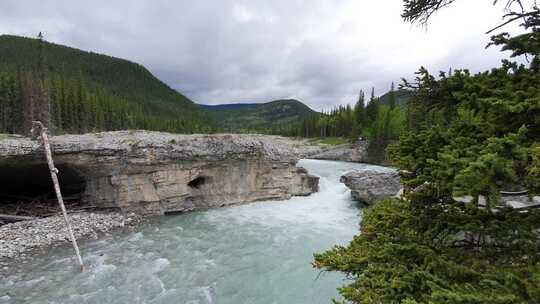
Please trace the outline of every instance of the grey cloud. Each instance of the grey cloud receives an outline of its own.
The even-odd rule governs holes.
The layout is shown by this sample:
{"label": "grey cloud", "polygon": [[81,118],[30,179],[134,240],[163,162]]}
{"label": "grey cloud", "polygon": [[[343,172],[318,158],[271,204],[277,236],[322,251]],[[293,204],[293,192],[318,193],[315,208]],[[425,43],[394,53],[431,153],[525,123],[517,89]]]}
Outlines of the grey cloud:
{"label": "grey cloud", "polygon": [[[421,65],[444,70],[457,64],[463,64],[479,70],[494,66],[501,56],[495,51],[482,52],[475,39],[482,36],[483,27],[471,28],[479,35],[467,36],[448,45],[453,51],[435,58],[428,58],[412,49],[408,51],[395,51],[407,43],[425,43],[411,33],[412,41],[401,41],[398,36],[408,32],[406,28],[392,37],[392,31],[379,22],[370,26],[358,25],[362,18],[378,18],[392,21],[388,26],[404,27],[399,19],[400,1],[392,1],[394,7],[390,16],[375,8],[356,8],[358,1],[351,0],[335,1],[314,0],[242,1],[103,1],[33,1],[3,0],[0,4],[0,33],[31,35],[43,30],[48,40],[135,61],[144,65],[159,78],[197,102],[205,103],[246,102],[260,102],[280,98],[296,97],[316,109],[329,108],[340,103],[353,102],[360,88],[368,91],[375,86],[379,94],[387,90],[391,81],[397,81],[403,76],[409,77]],[[352,9],[358,9],[358,19],[347,17]],[[403,61],[395,60],[397,56],[406,56]],[[394,44],[386,42],[394,40],[399,41]],[[420,30],[409,27],[411,32]],[[382,14],[377,17],[368,14]],[[362,37],[368,33],[368,40]]]}

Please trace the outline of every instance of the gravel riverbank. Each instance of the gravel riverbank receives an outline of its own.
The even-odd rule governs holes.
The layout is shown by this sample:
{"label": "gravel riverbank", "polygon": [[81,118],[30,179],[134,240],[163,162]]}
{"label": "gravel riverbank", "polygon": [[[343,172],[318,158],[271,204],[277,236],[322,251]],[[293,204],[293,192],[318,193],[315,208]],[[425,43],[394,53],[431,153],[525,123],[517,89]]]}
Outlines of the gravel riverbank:
{"label": "gravel riverbank", "polygon": [[[0,266],[2,271],[8,265],[18,261],[22,261],[31,256],[32,252],[38,249],[50,248],[57,245],[68,243],[69,239],[63,218],[61,214],[58,215],[29,221],[24,221],[0,226]],[[82,212],[69,215],[75,236],[79,240],[92,238],[95,239],[101,234],[109,232],[115,229],[135,225],[142,220],[139,216],[132,214],[125,216],[119,213],[104,213]]]}

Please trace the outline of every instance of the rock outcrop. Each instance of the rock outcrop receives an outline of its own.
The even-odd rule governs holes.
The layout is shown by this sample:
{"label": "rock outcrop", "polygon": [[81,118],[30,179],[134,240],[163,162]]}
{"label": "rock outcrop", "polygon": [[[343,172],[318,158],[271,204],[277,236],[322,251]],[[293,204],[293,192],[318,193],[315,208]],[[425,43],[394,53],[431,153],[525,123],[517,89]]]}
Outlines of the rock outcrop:
{"label": "rock outcrop", "polygon": [[368,142],[364,140],[361,140],[353,144],[347,144],[331,147],[322,152],[310,156],[310,158],[316,159],[327,160],[343,161],[348,162],[368,162],[367,151]]}
{"label": "rock outcrop", "polygon": [[[78,135],[52,136],[51,142],[55,164],[60,170],[60,178],[65,189],[75,189],[79,186],[83,202],[103,208],[118,208],[125,212],[135,212],[141,214],[159,214],[197,210],[262,200],[285,199],[298,195],[308,195],[318,190],[318,177],[312,176],[304,169],[296,166],[297,157],[291,144],[285,138],[254,135],[181,135],[157,132],[137,131],[119,131]],[[0,135],[0,169],[0,182],[8,189],[13,182],[12,188],[28,187],[51,182],[47,178],[48,171],[43,172],[44,157],[42,147],[36,142],[24,137]],[[3,171],[11,176],[1,176]]]}
{"label": "rock outcrop", "polygon": [[296,139],[295,140],[287,139],[291,144],[293,147],[294,151],[298,158],[303,158],[314,159],[314,156],[323,153],[327,148],[323,146],[311,143],[308,140]]}
{"label": "rock outcrop", "polygon": [[[520,210],[524,210],[540,208],[540,196],[530,196],[526,193],[522,194],[513,194],[501,192],[500,195],[500,202],[495,208],[507,207]],[[474,201],[473,197],[469,195],[458,197],[452,197],[455,201],[464,203],[468,204]],[[487,201],[485,196],[480,195],[477,200],[478,206],[482,208],[487,207]]]}
{"label": "rock outcrop", "polygon": [[396,196],[402,188],[399,175],[397,171],[389,168],[382,170],[378,170],[368,169],[351,171],[342,176],[339,180],[343,183],[351,190],[351,194],[353,198],[367,205],[370,205],[383,198]]}

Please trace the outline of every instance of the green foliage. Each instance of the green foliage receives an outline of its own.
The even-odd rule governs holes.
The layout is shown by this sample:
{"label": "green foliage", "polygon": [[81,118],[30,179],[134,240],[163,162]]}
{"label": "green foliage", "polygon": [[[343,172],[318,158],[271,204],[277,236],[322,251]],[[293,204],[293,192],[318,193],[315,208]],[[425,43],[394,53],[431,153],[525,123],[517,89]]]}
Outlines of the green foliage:
{"label": "green foliage", "polygon": [[405,122],[404,100],[408,99],[410,95],[406,90],[395,91],[392,89],[390,93],[384,95],[384,100],[377,98],[373,89],[369,101],[366,106],[364,92],[360,91],[358,100],[353,107],[349,105],[337,107],[328,112],[309,116],[299,123],[294,123],[274,131],[271,133],[288,136],[320,138],[331,137],[335,137],[348,138],[350,142],[355,142],[361,137],[370,139],[370,145],[368,149],[369,158],[372,162],[377,163],[388,161],[386,151],[387,145],[393,141],[398,139]]}
{"label": "green foliage", "polygon": [[390,144],[391,140],[396,139],[400,136],[402,129],[405,123],[405,116],[400,108],[393,108],[389,106],[383,105],[377,109],[377,115],[371,127],[369,135],[368,155],[372,163],[382,163],[388,161],[387,157],[386,148]]}
{"label": "green foliage", "polygon": [[526,11],[521,1],[515,0],[509,0],[508,7],[515,2],[518,2],[520,9],[518,12],[512,11],[505,16],[510,19],[507,23],[516,21],[518,20],[522,22],[521,25],[527,32],[511,37],[509,33],[501,33],[492,37],[492,43],[489,45],[494,45],[501,46],[502,51],[512,51],[511,57],[515,57],[519,56],[528,55],[532,56],[530,67],[532,71],[540,72],[540,9],[535,1],[530,10]]}
{"label": "green foliage", "polygon": [[379,98],[383,104],[390,106],[393,104],[398,107],[402,108],[404,110],[406,109],[408,102],[411,97],[411,92],[408,90],[403,89],[399,89],[394,91],[390,90],[390,91],[380,96]]}
{"label": "green foliage", "polygon": [[[414,173],[404,180],[410,187],[416,187],[425,182],[436,182],[440,192],[448,195],[455,194],[486,195],[494,201],[499,190],[507,190],[521,186],[520,182],[534,166],[530,164],[531,147],[540,139],[540,75],[522,66],[505,62],[501,68],[473,76],[466,72],[458,71],[451,76],[442,75],[438,81],[427,75],[427,71],[421,70],[423,76],[416,79],[420,82],[414,85],[417,89],[410,103],[408,120],[409,132],[401,138],[400,145],[393,148],[394,159],[401,168]],[[424,119],[417,121],[409,121],[418,117],[424,112]]]}
{"label": "green foliage", "polygon": [[324,137],[326,138],[321,138],[316,141],[317,143],[325,145],[342,145],[347,143],[347,140],[343,138],[339,137]]}
{"label": "green foliage", "polygon": [[[445,212],[439,212],[441,208],[430,209],[420,212],[407,202],[394,199],[388,199],[365,211],[360,235],[356,236],[348,246],[337,246],[327,252],[315,255],[314,267],[330,271],[344,272],[354,282],[341,288],[340,293],[348,302],[356,303],[539,303],[540,291],[539,243],[530,244],[530,230],[540,228],[539,214],[512,212],[495,214],[488,211],[478,209],[472,214],[463,206],[445,206]],[[460,243],[467,240],[456,238],[457,232],[466,229],[475,232],[479,239],[468,239],[473,243],[482,239],[495,238],[496,242],[485,242],[474,250],[464,250]],[[480,219],[485,226],[476,225]]]}
{"label": "green foliage", "polygon": [[338,137],[351,138],[352,128],[351,128],[355,123],[355,113],[351,107],[348,105],[346,106],[340,106],[332,110],[328,113],[324,112],[311,115],[298,122],[294,122],[279,129],[275,130],[274,134],[278,134],[287,136],[306,137],[310,138],[321,137]]}
{"label": "green foliage", "polygon": [[404,10],[402,16],[403,19],[410,22],[415,22],[426,23],[431,16],[437,11],[441,8],[451,4],[456,0],[403,0]]}
{"label": "green foliage", "polygon": [[536,193],[540,193],[540,145],[535,145],[530,148],[529,155],[531,159],[526,169],[527,170],[525,183],[527,187]]}
{"label": "green foliage", "polygon": [[[501,202],[501,190],[517,190],[528,189],[531,196],[540,194],[540,74],[536,65],[539,18],[525,23],[530,35],[513,37],[506,35],[493,37],[494,43],[504,45],[504,49],[533,56],[532,64],[528,67],[504,60],[500,68],[474,75],[465,70],[452,73],[440,73],[437,78],[423,68],[417,73],[416,82],[404,84],[411,92],[406,114],[407,128],[397,144],[391,146],[390,151],[393,162],[401,168],[405,197],[401,200],[385,200],[366,212],[360,234],[347,246],[338,246],[324,253],[315,255],[314,266],[326,270],[344,272],[353,282],[339,290],[345,301],[356,303],[540,303],[540,209],[521,210],[508,207]],[[440,6],[454,1],[406,1],[406,19],[423,21]],[[386,114],[380,111],[381,115],[371,134],[375,138],[386,129]],[[461,203],[455,196],[471,195],[472,203]],[[487,205],[480,204],[480,197],[487,198]]]}

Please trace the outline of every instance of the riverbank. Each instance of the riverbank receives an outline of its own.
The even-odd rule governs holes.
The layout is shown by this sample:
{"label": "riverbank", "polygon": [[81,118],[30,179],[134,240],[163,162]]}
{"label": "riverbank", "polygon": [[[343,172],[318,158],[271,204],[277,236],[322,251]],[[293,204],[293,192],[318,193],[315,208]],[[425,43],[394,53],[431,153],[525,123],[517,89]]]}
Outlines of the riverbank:
{"label": "riverbank", "polygon": [[[15,262],[24,264],[35,254],[43,253],[52,248],[69,243],[64,220],[61,214],[54,216],[32,220],[13,223],[0,226],[0,273],[4,273],[10,270]],[[135,214],[123,215],[116,212],[101,213],[91,212],[82,212],[69,215],[75,237],[80,241],[91,239],[96,239],[101,235],[114,232],[126,228],[136,227],[142,220],[142,217]]]}

